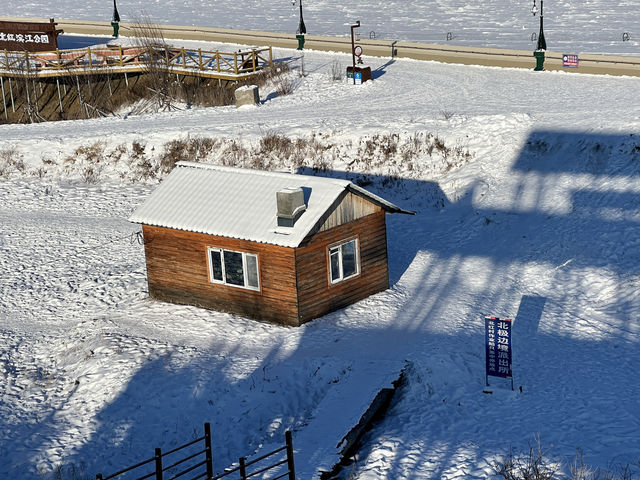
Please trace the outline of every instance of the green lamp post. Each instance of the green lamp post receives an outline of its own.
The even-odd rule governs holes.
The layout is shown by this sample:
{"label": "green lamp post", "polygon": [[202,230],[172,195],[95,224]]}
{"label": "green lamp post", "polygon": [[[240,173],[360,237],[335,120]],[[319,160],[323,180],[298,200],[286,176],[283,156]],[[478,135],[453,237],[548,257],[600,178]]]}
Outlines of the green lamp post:
{"label": "green lamp post", "polygon": [[116,38],[118,37],[119,29],[120,16],[119,15],[116,4],[116,0],[114,0],[114,7],[111,25],[113,29],[113,34],[112,36]]}
{"label": "green lamp post", "polygon": [[[302,0],[299,0],[299,8],[300,12],[299,17],[299,23],[298,28],[296,33],[296,37],[298,41],[298,50],[302,50],[304,46],[305,41],[306,27],[303,19]],[[295,5],[296,0],[292,0],[292,4]]]}
{"label": "green lamp post", "polygon": [[[543,28],[543,0],[540,0],[540,27],[537,41],[537,45],[536,49],[533,54],[536,59],[536,66],[533,71],[540,71],[544,70],[544,66],[545,54],[547,48]],[[537,11],[534,0],[534,4],[532,10],[533,15],[535,15]]]}

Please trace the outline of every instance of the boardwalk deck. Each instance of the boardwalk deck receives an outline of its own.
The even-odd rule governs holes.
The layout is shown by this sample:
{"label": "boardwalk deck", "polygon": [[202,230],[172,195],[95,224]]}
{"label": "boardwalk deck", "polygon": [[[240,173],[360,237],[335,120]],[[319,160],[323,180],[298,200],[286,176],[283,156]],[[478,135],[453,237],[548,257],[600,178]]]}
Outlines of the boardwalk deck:
{"label": "boardwalk deck", "polygon": [[30,52],[0,51],[0,76],[14,78],[50,78],[70,76],[128,73],[144,73],[150,70],[165,70],[169,73],[190,76],[228,80],[239,80],[256,74],[273,62],[271,46],[230,52],[195,50],[167,47],[117,46],[115,47],[90,47],[82,49],[60,50],[44,52]]}

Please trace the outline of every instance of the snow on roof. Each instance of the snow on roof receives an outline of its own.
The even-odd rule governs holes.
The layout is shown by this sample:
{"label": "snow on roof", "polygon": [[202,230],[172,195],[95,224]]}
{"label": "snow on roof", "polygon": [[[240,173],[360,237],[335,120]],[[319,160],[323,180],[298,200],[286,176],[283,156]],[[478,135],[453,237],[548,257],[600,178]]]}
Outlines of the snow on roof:
{"label": "snow on roof", "polygon": [[[288,247],[298,247],[345,190],[364,197],[391,213],[410,213],[377,196],[370,193],[346,180],[330,178],[235,168],[190,162],[178,162],[176,167],[129,219],[131,222],[272,244]],[[292,228],[276,227],[276,192],[289,187],[301,187],[305,193],[306,210]]]}

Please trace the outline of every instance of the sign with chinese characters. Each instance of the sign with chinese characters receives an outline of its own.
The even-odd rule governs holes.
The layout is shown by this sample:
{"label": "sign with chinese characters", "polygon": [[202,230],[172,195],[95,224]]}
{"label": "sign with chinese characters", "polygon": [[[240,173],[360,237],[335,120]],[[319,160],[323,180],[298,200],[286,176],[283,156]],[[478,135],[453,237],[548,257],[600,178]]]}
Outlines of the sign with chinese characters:
{"label": "sign with chinese characters", "polygon": [[27,51],[34,52],[55,50],[58,48],[57,37],[63,31],[56,29],[56,23],[52,20],[48,23],[20,22],[0,21],[0,50],[17,51]]}
{"label": "sign with chinese characters", "polygon": [[494,317],[485,317],[485,338],[486,360],[486,375],[488,375],[505,378],[512,377],[512,367],[511,320]]}
{"label": "sign with chinese characters", "polygon": [[576,68],[580,67],[579,66],[579,59],[577,54],[563,54],[562,57],[563,67]]}

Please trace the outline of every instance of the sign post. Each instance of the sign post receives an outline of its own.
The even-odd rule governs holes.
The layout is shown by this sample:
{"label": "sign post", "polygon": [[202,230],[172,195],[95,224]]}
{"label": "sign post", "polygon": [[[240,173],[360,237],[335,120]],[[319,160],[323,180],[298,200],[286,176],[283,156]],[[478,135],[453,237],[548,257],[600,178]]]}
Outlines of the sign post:
{"label": "sign post", "polygon": [[486,385],[489,386],[488,378],[490,375],[502,378],[511,378],[511,388],[514,389],[512,370],[512,353],[511,330],[512,323],[510,319],[501,319],[497,317],[485,317],[485,341],[486,363]]}

